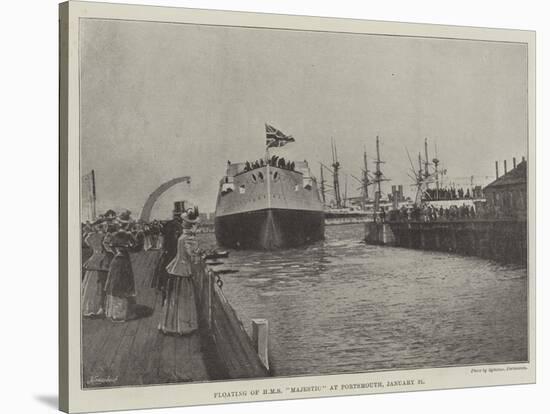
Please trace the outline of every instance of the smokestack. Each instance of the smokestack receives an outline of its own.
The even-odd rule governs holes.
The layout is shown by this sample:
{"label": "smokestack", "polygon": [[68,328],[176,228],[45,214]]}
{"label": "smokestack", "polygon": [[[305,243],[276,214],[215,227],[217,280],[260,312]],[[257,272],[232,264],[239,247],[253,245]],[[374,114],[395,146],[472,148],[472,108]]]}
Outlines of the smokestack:
{"label": "smokestack", "polygon": [[507,172],[507,162],[508,161],[504,160],[504,174],[508,173]]}
{"label": "smokestack", "polygon": [[513,157],[513,167],[515,170],[516,166],[516,159],[517,158]]}
{"label": "smokestack", "polygon": [[498,179],[499,178],[499,174],[498,161],[495,161],[495,162],[496,178]]}

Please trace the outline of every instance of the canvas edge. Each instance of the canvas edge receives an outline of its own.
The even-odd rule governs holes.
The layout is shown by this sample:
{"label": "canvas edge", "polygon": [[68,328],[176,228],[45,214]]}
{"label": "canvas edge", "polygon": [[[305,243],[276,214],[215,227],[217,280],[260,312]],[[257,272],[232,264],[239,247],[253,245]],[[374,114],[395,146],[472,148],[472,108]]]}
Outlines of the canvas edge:
{"label": "canvas edge", "polygon": [[68,193],[68,154],[67,150],[68,146],[68,76],[67,72],[69,64],[68,43],[69,32],[68,27],[68,20],[69,6],[68,2],[59,4],[59,17],[58,22],[59,37],[58,41],[59,51],[59,72],[58,83],[59,103],[58,126],[59,130],[58,201],[58,214],[59,228],[58,251],[58,299],[59,303],[58,316],[59,369],[58,375],[59,409],[65,412],[69,412],[69,368],[68,353],[69,327],[67,316],[69,312],[68,293],[68,249],[67,236],[68,224],[67,220],[68,214],[68,205],[67,201]]}
{"label": "canvas edge", "polygon": [[[109,10],[122,9],[132,14],[138,10],[158,10],[158,6],[143,6],[72,1],[59,4],[60,31],[59,46],[59,408],[66,412],[97,411],[119,409],[168,407],[174,406],[231,403],[236,401],[212,401],[189,403],[165,399],[143,402],[130,401],[107,408],[103,403],[97,404],[89,398],[82,398],[82,393],[90,393],[91,398],[94,391],[83,391],[80,387],[80,375],[75,374],[75,369],[80,373],[80,363],[74,357],[80,358],[80,349],[70,349],[71,338],[80,345],[80,332],[75,332],[75,319],[70,317],[69,310],[75,306],[70,299],[70,291],[75,290],[75,286],[70,286],[69,274],[71,269],[69,248],[71,244],[70,225],[75,221],[74,204],[69,204],[79,197],[77,193],[79,177],[69,176],[75,165],[74,154],[79,154],[78,136],[74,142],[74,131],[78,131],[78,125],[74,125],[74,115],[71,111],[71,91],[76,87],[71,67],[78,66],[78,59],[70,45],[73,40],[70,36],[78,26],[78,18],[99,12],[109,14]],[[246,14],[247,19],[273,17],[277,20],[287,18],[294,21],[322,20],[319,30],[328,31],[333,22],[358,24],[391,25],[399,31],[406,32],[407,28],[424,29],[428,26],[438,33],[428,37],[439,37],[446,33],[454,33],[454,38],[459,38],[458,32],[465,32],[471,29],[479,40],[483,40],[483,33],[496,40],[501,35],[509,39],[528,44],[528,78],[529,106],[528,110],[529,170],[529,315],[530,326],[529,333],[530,362],[533,366],[528,376],[518,383],[528,384],[536,381],[535,360],[535,227],[535,67],[535,46],[536,32],[527,30],[474,28],[413,23],[383,22],[337,18],[275,15],[269,14],[163,7],[162,14],[176,12],[182,15],[189,13],[195,16],[200,15],[198,20],[213,19],[228,13],[232,17]],[[428,390],[460,388],[465,385],[447,386],[443,384]],[[510,381],[497,384],[475,384],[470,386],[499,385],[513,384]],[[128,399],[133,393],[120,392],[120,399]],[[186,384],[192,389],[206,384]],[[160,386],[153,386],[175,390],[174,385]],[[363,392],[355,394],[338,394],[333,396],[367,394]],[[245,401],[265,401],[272,398]],[[414,391],[400,389],[395,392]],[[238,382],[251,382],[255,380],[244,380]],[[296,399],[288,396],[280,399]],[[313,398],[317,396],[308,396],[300,398]],[[78,148],[70,147],[72,142]],[[75,178],[77,182],[76,191],[74,184]],[[313,382],[316,377],[309,377]],[[76,326],[80,327],[78,320]]]}

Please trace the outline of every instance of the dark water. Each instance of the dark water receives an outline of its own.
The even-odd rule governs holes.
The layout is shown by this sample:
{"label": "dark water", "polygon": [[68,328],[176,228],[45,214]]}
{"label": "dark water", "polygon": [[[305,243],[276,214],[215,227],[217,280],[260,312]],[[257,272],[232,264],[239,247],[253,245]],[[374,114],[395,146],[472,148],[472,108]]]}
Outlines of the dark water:
{"label": "dark water", "polygon": [[[248,330],[252,317],[269,319],[271,363],[276,375],[339,373],[396,368],[426,367],[520,361],[527,361],[527,271],[522,268],[499,265],[482,259],[398,248],[369,246],[362,243],[363,225],[326,226],[326,240],[307,247],[270,252],[232,251],[223,268],[233,268],[240,272],[222,276],[224,283],[223,290]],[[216,243],[213,233],[199,236],[208,244]]]}

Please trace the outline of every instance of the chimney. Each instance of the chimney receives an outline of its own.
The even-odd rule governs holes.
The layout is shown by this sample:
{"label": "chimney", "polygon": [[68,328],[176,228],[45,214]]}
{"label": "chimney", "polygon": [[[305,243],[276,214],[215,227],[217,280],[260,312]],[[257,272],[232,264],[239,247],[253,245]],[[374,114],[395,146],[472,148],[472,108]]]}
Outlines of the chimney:
{"label": "chimney", "polygon": [[516,166],[516,159],[517,158],[513,157],[513,167],[515,170]]}
{"label": "chimney", "polygon": [[499,174],[498,161],[495,161],[496,177],[497,180],[499,178]]}
{"label": "chimney", "polygon": [[504,174],[508,173],[507,172],[507,162],[508,161],[504,160]]}

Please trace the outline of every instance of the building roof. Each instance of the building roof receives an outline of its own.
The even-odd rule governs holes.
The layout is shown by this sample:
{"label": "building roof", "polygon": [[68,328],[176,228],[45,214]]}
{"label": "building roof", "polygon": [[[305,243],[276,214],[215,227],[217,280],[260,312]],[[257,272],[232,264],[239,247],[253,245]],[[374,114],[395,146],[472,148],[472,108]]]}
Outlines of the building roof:
{"label": "building roof", "polygon": [[489,184],[483,190],[491,189],[495,189],[510,186],[521,184],[526,185],[527,181],[527,161],[522,161],[515,168],[510,171]]}

